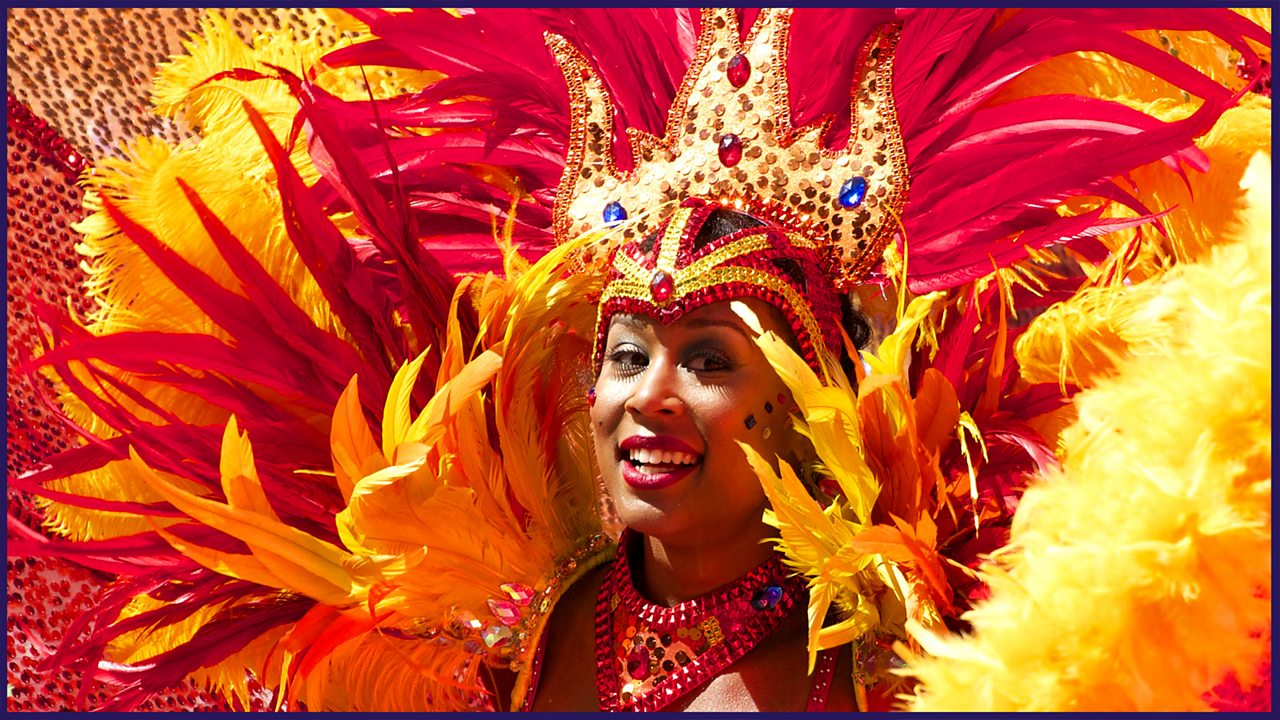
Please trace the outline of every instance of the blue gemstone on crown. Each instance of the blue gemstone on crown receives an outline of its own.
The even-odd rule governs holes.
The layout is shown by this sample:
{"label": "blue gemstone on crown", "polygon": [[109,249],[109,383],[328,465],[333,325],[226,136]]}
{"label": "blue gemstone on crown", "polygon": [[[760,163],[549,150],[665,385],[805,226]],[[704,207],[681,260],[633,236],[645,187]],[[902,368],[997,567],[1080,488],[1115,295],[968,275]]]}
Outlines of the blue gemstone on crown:
{"label": "blue gemstone on crown", "polygon": [[866,179],[860,176],[855,176],[842,185],[838,198],[840,203],[843,207],[851,209],[856,207],[861,204],[865,197],[868,188],[868,184]]}
{"label": "blue gemstone on crown", "polygon": [[628,215],[624,207],[619,202],[615,201],[605,206],[603,213],[603,217],[605,224],[612,225],[627,219]]}

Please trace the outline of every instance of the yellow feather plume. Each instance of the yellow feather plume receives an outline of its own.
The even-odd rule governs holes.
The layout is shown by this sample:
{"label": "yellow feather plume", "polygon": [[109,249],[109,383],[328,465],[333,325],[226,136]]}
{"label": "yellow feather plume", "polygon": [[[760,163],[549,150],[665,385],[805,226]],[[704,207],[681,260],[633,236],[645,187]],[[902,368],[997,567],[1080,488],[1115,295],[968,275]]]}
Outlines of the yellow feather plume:
{"label": "yellow feather plume", "polygon": [[917,445],[921,426],[933,434],[954,432],[961,416],[938,398],[945,396],[937,383],[926,383],[928,396],[914,400],[905,389],[906,365],[912,343],[941,294],[935,293],[912,299],[895,331],[881,342],[878,353],[865,355],[871,374],[860,379],[857,390],[833,362],[825,385],[807,364],[780,338],[763,330],[757,317],[743,303],[733,303],[734,310],[759,334],[756,341],[777,374],[789,388],[799,411],[794,420],[797,431],[812,442],[820,471],[839,485],[841,495],[824,506],[799,479],[794,468],[779,458],[764,458],[747,445],[742,446],[771,503],[764,520],[780,530],[778,545],[788,563],[809,578],[809,659],[811,671],[818,650],[870,639],[872,632],[905,638],[907,618],[933,626],[939,617],[924,580],[937,535],[927,514],[914,513],[906,520],[892,516],[892,524],[872,523],[873,510],[886,483],[900,493],[919,487],[919,468],[908,477],[895,472],[887,459],[876,460],[887,474],[878,474],[869,463],[873,456],[864,436],[864,408],[877,407],[878,430]]}
{"label": "yellow feather plume", "polygon": [[[780,530],[779,546],[786,554],[787,563],[810,577],[808,664],[811,673],[819,651],[852,642],[877,629],[893,631],[883,625],[880,605],[887,605],[894,609],[883,615],[902,618],[902,598],[888,590],[880,574],[887,558],[906,560],[907,556],[900,543],[878,542],[880,536],[859,523],[846,519],[837,504],[823,509],[809,494],[789,464],[780,461],[780,473],[775,473],[771,464],[748,445],[740,444],[765,489],[772,509],[766,512],[766,522]],[[840,619],[826,627],[829,610],[834,602],[840,610]]]}
{"label": "yellow feather plume", "polygon": [[253,460],[247,437],[240,434],[233,419],[228,425],[222,450],[223,486],[228,492],[228,503],[223,503],[200,497],[175,487],[148,466],[130,448],[130,457],[140,478],[164,499],[197,522],[233,535],[247,544],[252,554],[248,556],[207,550],[179,540],[173,534],[159,531],[175,548],[214,571],[267,586],[290,590],[332,605],[356,603],[366,598],[370,585],[390,579],[382,570],[403,564],[404,557],[363,557],[352,555],[331,544],[281,522],[269,505],[255,471],[242,463]]}
{"label": "yellow feather plume", "polygon": [[984,574],[993,596],[969,614],[973,636],[945,638],[915,627],[914,634],[929,656],[915,657],[906,669],[921,682],[909,705],[915,710],[1203,710],[1205,694],[1229,671],[1247,685],[1257,672],[1268,641],[1256,636],[1270,625],[1271,563],[1271,279],[1269,159],[1258,154],[1246,174],[1247,208],[1232,243],[1213,248],[1202,261],[1177,267],[1155,281],[1141,314],[1150,321],[1149,342],[1128,345],[1111,373],[1075,398],[1080,419],[1064,433],[1064,465],[1027,489],[1014,523],[1011,548]]}
{"label": "yellow feather plume", "polygon": [[[280,81],[226,78],[205,82],[225,70],[246,69],[271,74],[270,63],[301,74],[314,69],[319,86],[346,99],[397,95],[440,79],[437,73],[382,69],[363,74],[360,68],[330,69],[316,64],[337,38],[324,30],[298,40],[289,31],[261,33],[246,45],[222,14],[213,13],[185,43],[186,53],[161,66],[152,86],[156,112],[199,128],[200,137],[176,146],[141,137],[123,148],[123,157],[102,160],[85,180],[89,216],[80,224],[87,293],[98,305],[86,328],[97,335],[123,330],[196,332],[222,338],[226,336],[127,239],[100,208],[104,195],[182,257],[235,293],[241,291],[175,182],[185,180],[318,327],[344,338],[345,332],[292,248],[280,219],[280,202],[271,165],[240,105],[246,100],[261,112],[277,139],[285,143],[299,106]],[[309,542],[281,524],[261,493],[248,442],[231,419],[224,437],[222,476],[227,505],[202,497],[203,488],[177,477],[162,477],[125,460],[50,485],[55,489],[93,497],[144,502],[172,501],[197,521],[235,530],[251,544],[252,554],[225,553],[188,543],[164,528],[183,519],[156,519],[43,503],[48,527],[76,539],[111,538],[155,529],[178,550],[219,573],[344,606],[375,598],[393,605],[395,581],[421,560],[422,548],[413,535],[391,548],[372,531],[384,519],[370,509],[379,487],[396,479],[373,477],[389,465],[370,433],[353,391],[336,409],[331,429],[335,479],[345,499],[354,506],[364,505],[369,522],[359,531],[340,521],[339,534],[347,549]],[[299,666],[291,653],[272,652],[287,630],[272,631],[235,656],[196,674],[248,705],[243,667],[264,668],[263,684],[278,688],[288,665]],[[432,439],[473,392],[463,381],[441,395],[417,425],[395,425],[397,433],[424,436],[398,446],[391,465],[408,465],[406,474],[425,476],[426,453],[422,441]],[[229,414],[199,399],[108,368],[112,375],[193,426],[227,423]],[[113,658],[150,657],[191,636],[208,618],[203,613],[113,650]],[[442,475],[458,455],[478,454],[477,468],[494,469],[484,421],[471,419],[467,441],[439,449],[429,460]],[[409,495],[383,527],[392,528],[451,521],[447,511],[436,519]],[[69,415],[100,437],[113,437],[111,430],[70,397],[63,398]],[[291,159],[305,180],[318,178],[302,143],[293,145]],[[467,488],[447,488],[440,501],[465,515]],[[148,422],[159,422],[127,398],[115,399]],[[465,350],[456,342],[451,375],[460,374]],[[474,377],[496,357],[490,353],[463,376]],[[353,21],[342,28],[352,37],[368,33]],[[552,558],[533,554],[528,563],[549,568]],[[459,533],[455,546],[469,550],[466,533]],[[146,609],[130,606],[122,619]],[[329,418],[315,417],[315,426],[324,427]],[[450,547],[439,549],[443,564]],[[505,503],[505,492],[490,495]]]}
{"label": "yellow feather plume", "polygon": [[[322,328],[343,337],[346,333],[295,252],[284,230],[273,170],[240,104],[247,100],[258,109],[279,141],[286,142],[299,106],[281,81],[221,79],[205,83],[220,72],[242,68],[271,74],[268,64],[300,72],[315,67],[319,85],[344,98],[364,98],[368,92],[359,68],[333,70],[316,66],[320,58],[333,48],[334,37],[321,32],[299,40],[289,31],[259,33],[250,45],[241,40],[227,18],[215,11],[202,19],[198,30],[183,42],[186,53],[158,66],[151,97],[157,114],[181,119],[202,132],[199,139],[172,146],[156,138],[140,137],[122,147],[123,158],[102,158],[84,179],[89,216],[75,227],[85,237],[76,249],[84,257],[85,293],[97,303],[86,327],[96,335],[125,330],[201,333],[224,339],[225,334],[153,265],[101,210],[104,195],[173,250],[228,289],[240,290],[175,181],[180,178],[189,184],[299,306]],[[47,529],[77,539],[104,539],[146,531],[150,523],[126,514],[85,509],[37,499],[45,512]],[[122,461],[50,484],[53,489],[107,499],[153,502],[160,498],[135,476],[128,462]],[[224,423],[228,414],[197,397],[114,370],[113,374],[182,420],[197,425]],[[437,74],[389,70],[368,75],[376,96],[389,95],[439,79]],[[113,437],[115,433],[68,394],[60,398],[70,417],[100,437]],[[294,166],[309,183],[319,177],[302,143],[297,143],[290,154]],[[149,422],[159,421],[132,401],[112,393],[123,406]]]}
{"label": "yellow feather plume", "polygon": [[[1170,306],[1151,302],[1153,290],[1140,281],[1158,276],[1176,263],[1196,260],[1229,235],[1245,203],[1239,189],[1249,158],[1259,149],[1269,150],[1271,99],[1255,95],[1246,98],[1240,106],[1227,111],[1200,144],[1211,159],[1209,174],[1189,173],[1187,184],[1162,167],[1152,166],[1134,171],[1133,177],[1142,191],[1141,198],[1154,207],[1171,207],[1176,209],[1162,220],[1169,234],[1167,252],[1157,247],[1110,271],[1112,281],[1099,287],[1088,287],[1037,317],[1019,339],[1015,349],[1024,378],[1032,382],[1057,382],[1085,387],[1111,371],[1116,361],[1133,346],[1162,341],[1160,319],[1151,314],[1171,310]],[[1116,234],[1106,241],[1118,248],[1137,240],[1132,232]],[[1155,242],[1155,233],[1147,233],[1148,242]]]}
{"label": "yellow feather plume", "polygon": [[[415,415],[413,389],[420,384],[422,356],[402,366],[384,402],[381,439],[368,428],[353,379],[336,406],[330,439],[335,475],[349,504],[337,517],[339,536],[353,557],[345,558],[337,548],[308,546],[316,556],[288,555],[333,585],[332,563],[410,556],[418,548],[426,552],[389,570],[379,582],[353,583],[346,598],[319,584],[302,587],[296,578],[280,576],[281,585],[336,606],[365,597],[377,623],[342,640],[307,671],[292,672],[309,662],[303,650],[289,650],[277,676],[266,681],[312,708],[382,710],[458,709],[490,703],[480,679],[483,665],[511,663],[501,643],[489,651],[474,633],[481,626],[504,628],[491,604],[509,597],[504,587],[526,586],[543,599],[537,604],[519,607],[518,631],[534,642],[563,584],[605,555],[582,559],[576,570],[557,565],[601,529],[594,489],[595,468],[580,459],[591,456],[584,391],[587,379],[578,373],[589,356],[596,307],[589,299],[600,283],[597,276],[568,272],[582,248],[595,238],[557,248],[513,278],[482,277],[462,283],[456,293],[433,395]],[[455,311],[462,300],[473,302],[483,319],[480,336],[473,348],[464,347]],[[251,542],[254,559],[278,550],[271,537]],[[548,423],[563,430],[557,438],[543,432]],[[358,672],[372,665],[387,669],[379,673]]]}

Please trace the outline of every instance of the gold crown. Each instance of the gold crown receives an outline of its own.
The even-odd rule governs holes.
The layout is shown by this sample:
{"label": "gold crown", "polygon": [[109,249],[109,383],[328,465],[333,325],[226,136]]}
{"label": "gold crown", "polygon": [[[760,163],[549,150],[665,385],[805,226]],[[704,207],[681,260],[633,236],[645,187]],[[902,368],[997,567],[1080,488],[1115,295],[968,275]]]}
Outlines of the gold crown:
{"label": "gold crown", "polygon": [[844,150],[823,148],[823,139],[833,120],[829,117],[800,128],[792,128],[786,72],[787,50],[791,13],[788,9],[763,9],[744,41],[739,39],[737,16],[733,9],[704,10],[694,58],[668,114],[666,133],[662,138],[628,127],[635,169],[619,173],[612,156],[613,104],[607,89],[585,57],[564,38],[548,33],[546,41],[565,77],[571,99],[570,142],[554,210],[554,230],[559,241],[620,222],[621,240],[634,240],[653,232],[663,218],[653,211],[692,197],[729,202],[810,238],[818,246],[836,287],[846,291],[874,266],[894,232],[907,195],[907,165],[892,96],[892,60],[899,29],[895,23],[879,26],[862,46],[850,100],[852,132]]}

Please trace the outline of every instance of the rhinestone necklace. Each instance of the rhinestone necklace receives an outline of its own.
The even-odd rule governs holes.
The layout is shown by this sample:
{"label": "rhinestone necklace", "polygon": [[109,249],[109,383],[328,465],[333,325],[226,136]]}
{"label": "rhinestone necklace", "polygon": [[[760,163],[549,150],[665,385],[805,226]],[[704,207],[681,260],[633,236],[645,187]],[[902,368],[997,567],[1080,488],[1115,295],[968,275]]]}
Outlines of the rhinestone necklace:
{"label": "rhinestone necklace", "polygon": [[607,711],[659,711],[704,684],[752,649],[773,630],[803,597],[804,585],[798,577],[789,577],[777,553],[742,577],[711,593],[667,608],[649,603],[636,591],[626,550],[635,537],[628,530],[619,543],[617,555],[601,584],[596,613],[596,682],[600,709]]}

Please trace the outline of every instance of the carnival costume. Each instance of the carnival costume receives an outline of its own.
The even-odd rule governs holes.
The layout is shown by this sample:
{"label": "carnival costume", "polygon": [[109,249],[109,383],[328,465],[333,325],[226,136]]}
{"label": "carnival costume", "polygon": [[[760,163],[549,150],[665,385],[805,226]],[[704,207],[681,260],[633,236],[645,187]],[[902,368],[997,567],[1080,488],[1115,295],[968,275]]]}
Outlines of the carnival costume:
{"label": "carnival costume", "polygon": [[[202,128],[200,144],[175,148],[145,137],[86,177],[91,215],[81,223],[93,311],[84,327],[54,304],[37,305],[50,338],[24,369],[57,378],[57,411],[84,441],[11,482],[41,497],[51,538],[10,521],[10,555],[62,555],[117,576],[99,606],[76,621],[49,660],[116,687],[104,708],[126,709],[190,676],[249,707],[249,673],[287,708],[407,711],[530,706],[549,618],[566,589],[593,568],[611,562],[596,614],[599,703],[604,710],[662,709],[730,665],[797,603],[807,603],[815,707],[830,683],[835,650],[854,648],[854,685],[915,709],[1178,709],[1204,707],[1224,677],[1255,684],[1270,632],[1270,403],[1269,84],[1269,30],[1228,10],[616,10],[349,11],[355,42],[322,55],[267,45],[223,63],[232,33],[218,18],[156,80],[156,104]],[[598,482],[586,409],[610,316],[635,312],[669,322],[706,303],[754,297],[780,310],[798,345],[764,332],[756,340],[790,392],[765,410],[790,414],[815,453],[801,468],[744,450],[768,495],[779,555],[730,587],[672,610],[650,606],[637,594]],[[859,355],[841,329],[842,294],[880,331],[849,377],[838,357]],[[760,222],[700,247],[693,242],[704,222],[723,207]],[[1152,41],[1160,30],[1199,50],[1176,57]],[[493,693],[492,668],[516,673],[509,698]]]}

